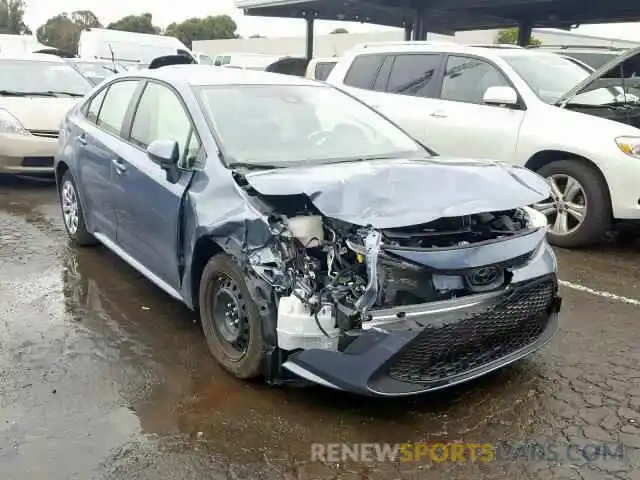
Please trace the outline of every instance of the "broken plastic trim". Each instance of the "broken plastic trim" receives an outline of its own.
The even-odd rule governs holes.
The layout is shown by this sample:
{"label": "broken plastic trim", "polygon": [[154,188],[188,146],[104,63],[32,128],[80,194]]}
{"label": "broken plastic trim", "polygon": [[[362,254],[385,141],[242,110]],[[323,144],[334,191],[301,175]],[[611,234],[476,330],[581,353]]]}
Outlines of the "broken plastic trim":
{"label": "broken plastic trim", "polygon": [[380,252],[380,248],[382,236],[380,232],[376,230],[370,230],[364,240],[365,250],[365,258],[368,281],[364,293],[356,302],[354,307],[362,313],[363,319],[366,315],[367,310],[373,306],[377,300],[379,295],[378,266],[378,259]]}

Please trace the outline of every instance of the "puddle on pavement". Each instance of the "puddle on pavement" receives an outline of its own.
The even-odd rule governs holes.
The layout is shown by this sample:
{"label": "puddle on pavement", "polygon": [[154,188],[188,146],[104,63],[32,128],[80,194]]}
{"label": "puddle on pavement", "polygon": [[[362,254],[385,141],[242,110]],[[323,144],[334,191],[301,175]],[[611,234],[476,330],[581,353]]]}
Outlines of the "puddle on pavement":
{"label": "puddle on pavement", "polygon": [[[164,445],[169,451],[193,453],[228,464],[308,461],[312,442],[377,442],[464,441],[494,442],[501,438],[522,439],[536,430],[535,413],[557,387],[557,376],[550,374],[543,353],[468,385],[427,396],[398,400],[383,400],[358,397],[320,388],[272,388],[259,383],[236,381],[218,367],[209,354],[194,313],[172,300],[103,247],[76,249],[68,246],[57,216],[55,191],[38,189],[35,193],[25,190],[9,195],[0,189],[0,223],[13,239],[0,247],[0,410],[0,447],[0,472],[6,468],[5,478],[69,478],[78,471],[83,479],[103,462],[117,464],[118,455],[130,444]],[[31,476],[20,475],[28,458],[40,460],[27,468]]]}

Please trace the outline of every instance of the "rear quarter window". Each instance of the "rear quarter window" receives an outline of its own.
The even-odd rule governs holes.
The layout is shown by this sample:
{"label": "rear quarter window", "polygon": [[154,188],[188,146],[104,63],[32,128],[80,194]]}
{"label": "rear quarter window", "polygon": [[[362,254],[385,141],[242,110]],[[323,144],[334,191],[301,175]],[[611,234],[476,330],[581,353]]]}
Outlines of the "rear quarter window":
{"label": "rear quarter window", "polygon": [[344,79],[344,84],[348,86],[365,89],[371,89],[380,68],[385,57],[383,54],[364,54],[355,57]]}
{"label": "rear quarter window", "polygon": [[317,62],[315,69],[315,79],[323,81],[327,79],[330,73],[336,65],[336,62]]}

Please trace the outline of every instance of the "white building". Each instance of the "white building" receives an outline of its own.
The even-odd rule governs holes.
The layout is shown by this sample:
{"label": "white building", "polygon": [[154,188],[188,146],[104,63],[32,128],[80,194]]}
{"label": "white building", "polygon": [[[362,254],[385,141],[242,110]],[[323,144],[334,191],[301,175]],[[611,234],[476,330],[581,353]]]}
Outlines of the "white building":
{"label": "white building", "polygon": [[[302,36],[297,37],[261,38],[247,38],[224,40],[193,41],[193,49],[212,56],[222,53],[255,53],[279,55],[304,56],[306,39]],[[394,31],[346,34],[316,35],[314,42],[314,52],[316,57],[338,56],[351,47],[361,43],[384,41],[401,41],[404,37],[404,30],[398,29]],[[533,29],[533,36],[548,45],[588,45],[609,46],[623,48],[632,48],[640,46],[640,34],[638,42],[610,38],[582,35],[561,30],[549,29]],[[482,30],[477,31],[458,32],[455,36],[432,34],[428,35],[429,40],[438,40],[455,41],[466,44],[494,44],[499,30]]]}

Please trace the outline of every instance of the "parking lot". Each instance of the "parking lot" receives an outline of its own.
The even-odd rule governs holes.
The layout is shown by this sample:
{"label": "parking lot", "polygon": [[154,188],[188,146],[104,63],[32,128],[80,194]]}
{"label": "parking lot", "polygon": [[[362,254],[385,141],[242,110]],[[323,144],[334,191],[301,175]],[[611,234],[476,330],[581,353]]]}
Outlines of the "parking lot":
{"label": "parking lot", "polygon": [[[238,381],[226,374],[212,361],[195,317],[103,248],[78,250],[67,245],[54,187],[2,179],[0,185],[0,477],[4,480],[51,479],[250,479],[539,478],[586,479],[597,478],[640,479],[640,361],[638,317],[640,298],[640,262],[633,236],[587,251],[558,251],[563,302],[561,331],[548,347],[514,366],[453,390],[402,400],[373,400],[319,388],[279,389]],[[580,459],[495,461],[490,463],[414,462],[324,463],[310,461],[310,444],[318,442],[464,442],[495,443],[501,441],[564,445],[622,443],[625,447],[623,458]]]}

